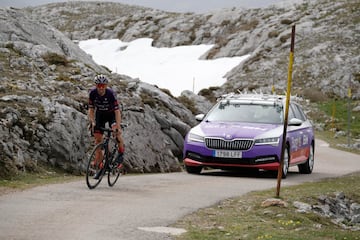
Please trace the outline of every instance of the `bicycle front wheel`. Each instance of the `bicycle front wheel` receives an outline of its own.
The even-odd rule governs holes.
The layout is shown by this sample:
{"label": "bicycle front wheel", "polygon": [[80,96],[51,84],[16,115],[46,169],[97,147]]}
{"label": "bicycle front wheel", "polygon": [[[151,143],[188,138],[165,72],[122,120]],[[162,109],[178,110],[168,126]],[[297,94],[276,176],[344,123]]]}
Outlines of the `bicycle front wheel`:
{"label": "bicycle front wheel", "polygon": [[[105,172],[104,168],[105,164],[104,151],[104,147],[103,143],[99,143],[101,144],[96,145],[93,150],[89,158],[87,167],[86,176],[86,182],[89,189],[93,189],[99,185]],[[101,161],[96,161],[96,157],[101,157]]]}
{"label": "bicycle front wheel", "polygon": [[108,184],[111,188],[115,184],[122,173],[123,169],[123,165],[119,166],[115,163],[118,146],[116,141],[113,139],[112,138],[108,145],[114,146],[111,148],[116,150],[111,152],[113,153],[111,156],[109,160],[110,161],[108,173]]}
{"label": "bicycle front wheel", "polygon": [[114,186],[114,185],[122,173],[122,166],[121,168],[115,167],[113,169],[109,170],[108,175],[108,184],[110,187]]}

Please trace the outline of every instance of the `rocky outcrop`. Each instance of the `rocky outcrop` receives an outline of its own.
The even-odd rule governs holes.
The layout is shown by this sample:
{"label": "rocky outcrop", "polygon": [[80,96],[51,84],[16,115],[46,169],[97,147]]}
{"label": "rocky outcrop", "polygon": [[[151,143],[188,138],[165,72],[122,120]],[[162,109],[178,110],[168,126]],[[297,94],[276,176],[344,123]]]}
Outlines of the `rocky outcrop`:
{"label": "rocky outcrop", "polygon": [[93,79],[96,74],[103,73],[109,76],[111,80],[111,86],[117,94],[120,101],[124,107],[123,116],[123,121],[130,125],[124,130],[124,136],[126,148],[125,167],[128,172],[162,172],[181,171],[183,138],[186,133],[195,122],[192,113],[176,99],[157,87],[122,75],[112,74],[106,69],[94,63],[91,58],[60,32],[47,23],[34,21],[23,11],[15,9],[0,9],[0,68],[2,73],[0,77],[0,161],[2,168],[0,172],[0,177],[14,176],[20,171],[38,171],[40,165],[48,164],[61,168],[71,173],[80,174],[84,172],[89,151],[91,150],[93,140],[89,135],[87,127],[87,97],[88,91],[93,85]]}
{"label": "rocky outcrop", "polygon": [[[323,195],[318,197],[318,204],[310,205],[311,204],[296,201],[292,204],[297,208],[297,212],[301,213],[305,213],[314,212],[322,216],[332,219],[331,221],[345,229],[349,229],[353,231],[360,231],[360,204],[346,197],[343,192],[336,192],[335,196],[329,195]],[[318,225],[321,227],[321,224]]]}
{"label": "rocky outcrop", "polygon": [[[58,30],[45,21],[38,22],[38,20],[33,20],[26,14],[21,11],[6,9],[1,9],[0,39],[2,43],[7,49],[17,51],[23,55],[22,61],[37,59],[47,54],[52,53],[62,55],[69,59],[86,63],[95,71],[103,71],[91,58],[91,57],[82,51],[80,51],[77,45],[69,39],[67,38]],[[31,66],[41,68],[41,63],[36,64],[36,63]]]}

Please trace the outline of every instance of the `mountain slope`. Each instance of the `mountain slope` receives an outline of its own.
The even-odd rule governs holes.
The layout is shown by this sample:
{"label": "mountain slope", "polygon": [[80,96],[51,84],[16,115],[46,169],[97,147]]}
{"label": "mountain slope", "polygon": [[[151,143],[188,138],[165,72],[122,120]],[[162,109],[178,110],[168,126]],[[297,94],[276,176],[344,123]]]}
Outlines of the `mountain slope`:
{"label": "mountain slope", "polygon": [[[360,38],[360,2],[355,0],[342,0],[334,2],[330,0],[317,0],[315,1],[306,1],[292,6],[245,10],[236,8],[204,14],[172,13],[120,4],[99,2],[77,3],[76,2],[46,5],[34,8],[28,9],[33,15],[49,22],[74,40],[97,38],[101,39],[118,38],[124,41],[129,41],[142,37],[149,37],[154,39],[153,45],[159,47],[167,47],[183,45],[210,44],[216,44],[203,58],[210,58],[240,56],[246,54],[253,54],[248,60],[225,75],[229,81],[215,94],[219,95],[228,91],[261,89],[269,92],[273,84],[278,92],[282,93],[285,89],[286,84],[291,26],[296,25],[294,76],[293,89],[295,93],[309,97],[316,95],[323,95],[329,97],[346,97],[350,86],[353,98],[360,99],[360,68],[359,59],[360,51],[358,45]],[[343,84],[349,82],[349,77],[352,84]]]}

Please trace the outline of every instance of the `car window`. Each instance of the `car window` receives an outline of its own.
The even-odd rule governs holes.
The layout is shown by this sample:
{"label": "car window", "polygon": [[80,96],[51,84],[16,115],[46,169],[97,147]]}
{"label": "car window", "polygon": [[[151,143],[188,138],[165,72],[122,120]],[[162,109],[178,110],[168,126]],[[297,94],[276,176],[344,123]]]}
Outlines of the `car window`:
{"label": "car window", "polygon": [[307,119],[307,118],[301,107],[299,105],[295,104],[294,106],[295,106],[299,115],[299,119],[300,119],[304,121]]}
{"label": "car window", "polygon": [[291,104],[293,111],[295,117],[303,121],[307,120],[306,119],[305,115],[302,111],[300,107],[296,104]]}
{"label": "car window", "polygon": [[288,116],[288,120],[293,119],[291,118],[295,118],[294,110],[293,109],[292,104],[290,104],[289,109]]}
{"label": "car window", "polygon": [[205,120],[208,121],[236,122],[264,123],[269,123],[278,124],[282,123],[282,110],[281,106],[275,105],[251,104],[235,103],[225,102],[221,103],[221,101],[217,106],[210,111]]}

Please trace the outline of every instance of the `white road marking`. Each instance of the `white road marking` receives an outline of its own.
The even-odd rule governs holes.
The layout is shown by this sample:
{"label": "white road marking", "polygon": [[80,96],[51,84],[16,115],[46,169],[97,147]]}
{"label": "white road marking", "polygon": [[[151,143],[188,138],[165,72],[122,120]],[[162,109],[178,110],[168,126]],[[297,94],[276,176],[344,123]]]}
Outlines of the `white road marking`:
{"label": "white road marking", "polygon": [[325,142],[323,142],[319,145],[322,147],[329,147],[329,144]]}
{"label": "white road marking", "polygon": [[177,228],[168,227],[164,227],[158,226],[160,227],[138,227],[139,230],[147,231],[150,232],[165,233],[173,235],[180,235],[186,232],[186,230],[185,229]]}

